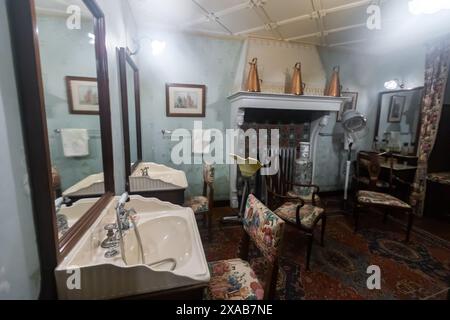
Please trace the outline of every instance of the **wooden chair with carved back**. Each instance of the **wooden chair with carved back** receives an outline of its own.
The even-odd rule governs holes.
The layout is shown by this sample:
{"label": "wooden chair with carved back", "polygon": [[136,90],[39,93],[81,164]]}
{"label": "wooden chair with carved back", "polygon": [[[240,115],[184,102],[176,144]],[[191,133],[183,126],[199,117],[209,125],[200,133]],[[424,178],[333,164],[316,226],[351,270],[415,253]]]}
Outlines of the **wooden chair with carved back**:
{"label": "wooden chair with carved back", "polygon": [[407,182],[395,176],[393,172],[394,158],[388,154],[384,154],[389,158],[389,175],[387,188],[388,192],[380,192],[380,186],[379,182],[381,173],[380,154],[373,152],[358,152],[356,178],[359,182],[360,175],[365,171],[368,175],[369,183],[362,189],[358,184],[355,194],[355,199],[356,205],[353,213],[355,222],[354,229],[356,233],[358,227],[360,212],[365,208],[376,208],[382,210],[384,214],[383,222],[386,223],[388,216],[391,211],[395,211],[404,212],[408,218],[406,233],[406,241],[409,241],[413,220],[413,214],[411,205],[401,200],[393,195],[394,191],[394,187],[398,184],[402,184],[411,187]]}
{"label": "wooden chair with carved back", "polygon": [[[298,184],[288,180],[292,177],[289,167],[290,161],[285,160],[282,153],[279,157],[275,157],[275,160],[279,159],[279,163],[274,166],[278,169],[275,174],[265,176],[267,195],[267,205],[277,215],[289,224],[304,232],[307,238],[306,265],[306,270],[309,270],[315,228],[321,223],[321,245],[324,246],[324,240],[326,224],[326,216],[324,207],[316,205],[320,202],[315,195],[319,192],[319,187],[311,184]],[[314,189],[311,199],[311,203],[309,203],[302,198],[291,191],[294,186],[299,187],[309,187]]]}
{"label": "wooden chair with carved back", "polygon": [[[275,296],[279,267],[279,259],[283,243],[284,229],[285,222],[271,211],[251,193],[247,200],[243,220],[244,234],[241,242],[240,253],[240,258],[236,259],[218,261],[209,263],[211,278],[206,295],[206,299],[219,300],[273,300]],[[261,253],[266,266],[262,281],[258,278],[248,262],[250,241]]]}

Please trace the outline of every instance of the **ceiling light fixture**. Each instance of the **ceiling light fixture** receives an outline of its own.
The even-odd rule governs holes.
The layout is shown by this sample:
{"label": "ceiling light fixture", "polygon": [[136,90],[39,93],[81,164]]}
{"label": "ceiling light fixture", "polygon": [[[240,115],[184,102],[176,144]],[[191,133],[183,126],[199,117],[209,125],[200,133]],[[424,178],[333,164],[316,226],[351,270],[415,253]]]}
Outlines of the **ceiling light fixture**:
{"label": "ceiling light fixture", "polygon": [[433,14],[439,12],[437,11],[445,10],[449,10],[450,8],[450,0],[413,0],[408,3],[409,9],[410,12],[415,15],[426,14]]}

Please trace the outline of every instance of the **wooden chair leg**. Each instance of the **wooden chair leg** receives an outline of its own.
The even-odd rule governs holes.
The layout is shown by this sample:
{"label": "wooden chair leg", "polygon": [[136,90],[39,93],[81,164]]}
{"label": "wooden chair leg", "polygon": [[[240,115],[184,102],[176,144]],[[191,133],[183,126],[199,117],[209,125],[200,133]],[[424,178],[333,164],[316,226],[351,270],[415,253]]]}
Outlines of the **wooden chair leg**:
{"label": "wooden chair leg", "polygon": [[353,212],[354,220],[354,233],[356,233],[358,228],[359,218],[359,208],[356,204],[356,206]]}
{"label": "wooden chair leg", "polygon": [[406,233],[406,237],[405,241],[408,242],[409,242],[410,238],[410,235],[413,223],[414,215],[412,212],[409,212],[408,219],[408,221]]}
{"label": "wooden chair leg", "polygon": [[307,234],[307,244],[306,261],[306,270],[310,271],[309,265],[310,267],[310,260],[312,248],[313,242],[313,234]]}
{"label": "wooden chair leg", "polygon": [[208,212],[208,239],[210,243],[212,240],[212,214],[211,210],[209,211]]}
{"label": "wooden chair leg", "polygon": [[321,237],[321,245],[323,248],[324,244],[324,240],[326,225],[326,215],[324,215],[322,219]]}
{"label": "wooden chair leg", "polygon": [[386,224],[388,219],[389,211],[388,209],[385,209],[383,220],[383,224]]}

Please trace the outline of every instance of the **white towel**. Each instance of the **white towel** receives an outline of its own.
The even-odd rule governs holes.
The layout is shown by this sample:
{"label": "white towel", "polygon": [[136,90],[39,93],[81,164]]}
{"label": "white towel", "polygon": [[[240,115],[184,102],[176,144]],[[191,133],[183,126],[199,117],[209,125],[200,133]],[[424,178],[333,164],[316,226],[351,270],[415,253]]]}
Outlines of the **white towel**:
{"label": "white towel", "polygon": [[61,136],[63,148],[64,156],[67,157],[81,157],[89,155],[89,138],[87,129],[61,129]]}

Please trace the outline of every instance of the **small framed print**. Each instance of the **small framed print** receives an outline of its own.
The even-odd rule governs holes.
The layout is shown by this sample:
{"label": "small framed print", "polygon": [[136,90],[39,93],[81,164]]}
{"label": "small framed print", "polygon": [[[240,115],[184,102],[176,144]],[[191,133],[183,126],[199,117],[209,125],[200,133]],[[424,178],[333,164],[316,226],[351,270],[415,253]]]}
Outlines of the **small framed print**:
{"label": "small framed print", "polygon": [[205,117],[206,87],[205,85],[179,84],[168,83],[166,86],[166,113],[167,117]]}
{"label": "small framed print", "polygon": [[400,123],[403,113],[406,100],[406,96],[403,96],[396,95],[392,96],[391,101],[388,118],[388,122],[391,123]]}
{"label": "small framed print", "polygon": [[341,109],[342,110],[338,112],[337,118],[337,122],[341,122],[342,120],[342,116],[346,111],[351,110],[356,110],[358,98],[358,93],[356,92],[342,92],[341,95],[343,97],[352,97],[352,100],[350,101],[346,101],[343,105]]}
{"label": "small framed print", "polygon": [[66,76],[66,83],[68,98],[69,112],[72,114],[84,114],[99,115],[98,83],[96,78],[80,77]]}

